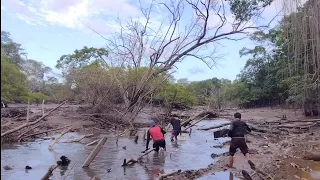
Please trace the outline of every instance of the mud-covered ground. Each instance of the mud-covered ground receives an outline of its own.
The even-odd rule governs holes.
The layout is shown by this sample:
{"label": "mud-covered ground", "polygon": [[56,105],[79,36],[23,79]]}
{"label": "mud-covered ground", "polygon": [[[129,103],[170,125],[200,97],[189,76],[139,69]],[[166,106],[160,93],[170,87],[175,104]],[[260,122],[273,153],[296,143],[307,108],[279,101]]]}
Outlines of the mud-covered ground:
{"label": "mud-covered ground", "polygon": [[[273,133],[263,133],[253,132],[247,135],[246,139],[249,149],[251,155],[250,160],[261,170],[269,175],[276,180],[292,180],[296,179],[309,180],[316,180],[320,179],[320,161],[304,160],[304,157],[313,154],[317,154],[319,157],[320,149],[320,132],[319,123],[318,123],[300,132],[297,128],[290,128],[289,133],[284,129],[285,133],[278,133],[276,127],[278,126],[272,126],[265,128],[275,132]],[[175,174],[164,179],[195,179],[205,177],[208,179],[218,172],[231,171],[235,177],[243,178],[241,171],[244,170],[248,172],[253,179],[261,179],[256,172],[252,170],[247,162],[247,159],[238,151],[235,157],[235,161],[234,168],[229,169],[226,165],[228,164],[228,156],[225,154],[220,157],[214,157],[218,159],[218,161],[207,168],[184,172]],[[258,109],[232,110],[226,110],[222,112],[227,116],[231,115],[236,111],[241,113],[243,118],[247,123],[258,124],[269,121],[278,121],[282,122],[287,121],[295,121],[302,120],[302,122],[294,123],[295,126],[303,126],[309,122],[303,122],[308,120],[303,116],[301,111],[286,110],[265,108],[260,108]],[[288,120],[282,120],[278,117],[283,117],[285,114]],[[221,148],[228,148],[228,144]]]}
{"label": "mud-covered ground", "polygon": [[[65,104],[53,112],[43,120],[31,126],[22,129],[3,138],[1,142],[14,142],[18,141],[21,142],[32,141],[36,139],[45,137],[60,133],[71,127],[72,128],[71,132],[84,132],[101,131],[105,133],[110,131],[114,132],[116,126],[122,131],[128,126],[128,122],[125,121],[121,122],[114,122],[113,118],[108,118],[108,114],[97,114],[88,112],[89,107],[84,105],[77,105]],[[1,108],[1,133],[8,131],[24,124],[27,122],[27,104],[9,104],[9,108]],[[29,122],[33,122],[42,116],[42,105],[30,105]],[[150,119],[149,111],[148,109],[141,112],[137,118],[139,118],[136,122],[136,127],[143,127],[147,126],[146,120]],[[44,112],[46,113],[58,106],[60,104],[45,104],[43,108]],[[21,134],[25,134],[22,137],[17,139]],[[43,132],[45,133],[38,133]]]}
{"label": "mud-covered ground", "polygon": [[[217,112],[223,119],[232,119],[233,114],[236,112],[242,113],[242,119],[251,124],[268,130],[268,133],[254,132],[247,136],[247,140],[251,155],[251,159],[256,165],[256,166],[275,179],[291,180],[304,178],[308,180],[319,179],[320,163],[308,160],[303,160],[304,156],[320,152],[320,132],[319,123],[313,124],[308,128],[301,130],[298,128],[289,128],[289,133],[286,129],[280,129],[276,126],[267,124],[264,122],[275,121],[285,121],[302,120],[302,122],[293,123],[294,125],[303,127],[311,123],[303,121],[309,120],[302,116],[302,111],[299,111],[266,108],[246,109],[241,110],[231,109]],[[72,105],[64,105],[55,111],[43,121],[39,122],[36,127],[23,129],[17,133],[13,133],[11,137],[18,137],[23,133],[28,134],[60,128],[58,130],[27,137],[22,136],[21,141],[28,141],[59,133],[65,130],[64,126],[71,126],[74,131],[97,132],[99,128],[101,132],[113,131],[114,122],[105,122],[111,125],[107,127],[101,125],[100,118],[93,118],[84,114],[86,106]],[[255,179],[259,179],[258,175],[252,170],[246,160],[239,151],[235,157],[235,168],[231,169],[227,168],[228,158],[226,155],[218,157],[213,157],[212,162],[207,168],[190,170],[168,176],[166,179],[194,179],[201,178],[209,179],[217,173],[231,171],[235,177],[242,178],[241,170],[245,170]],[[5,132],[22,124],[26,123],[26,119],[25,114],[15,114],[9,117],[2,117],[9,109],[26,109],[26,105],[19,105],[11,108],[1,109],[1,133]],[[146,108],[140,113],[136,119],[139,127],[148,126],[148,122],[159,112],[159,108]],[[41,106],[30,106],[30,119],[36,119],[42,115],[42,111]],[[176,111],[173,113],[192,116],[204,110],[204,107],[198,107],[188,111]],[[44,105],[45,113],[57,106],[56,104]],[[286,114],[286,120],[279,119]],[[228,143],[221,148],[228,149]],[[215,130],[208,130],[213,132]]]}

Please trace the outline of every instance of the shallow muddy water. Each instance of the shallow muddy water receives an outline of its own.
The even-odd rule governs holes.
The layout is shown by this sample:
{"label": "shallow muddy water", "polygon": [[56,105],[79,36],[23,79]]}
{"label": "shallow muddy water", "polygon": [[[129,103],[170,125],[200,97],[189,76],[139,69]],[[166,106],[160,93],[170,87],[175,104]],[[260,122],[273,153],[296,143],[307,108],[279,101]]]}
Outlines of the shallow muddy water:
{"label": "shallow muddy water", "polygon": [[[117,147],[113,133],[108,135],[108,140],[89,168],[85,169],[80,167],[95,146],[86,147],[84,144],[76,143],[62,143],[64,139],[80,137],[74,133],[66,134],[60,142],[54,146],[54,150],[49,152],[48,147],[51,140],[34,142],[26,144],[12,145],[3,145],[1,149],[1,161],[2,167],[6,165],[13,166],[13,170],[7,170],[1,169],[1,178],[8,180],[18,180],[16,179],[31,180],[40,179],[47,172],[49,165],[54,165],[61,155],[67,156],[72,161],[67,169],[59,169],[55,170],[51,179],[59,179],[89,180],[95,176],[101,179],[125,179],[136,180],[153,179],[157,178],[159,173],[168,173],[178,170],[189,170],[203,168],[207,167],[209,164],[214,163],[214,159],[210,158],[211,153],[224,153],[228,149],[219,149],[211,147],[229,140],[226,138],[219,138],[219,140],[215,140],[211,131],[197,131],[196,129],[203,126],[208,127],[227,122],[223,120],[215,120],[211,121],[203,121],[193,127],[192,135],[184,134],[186,140],[181,140],[176,143],[171,143],[169,139],[170,135],[166,134],[167,148],[167,152],[151,153],[143,159],[143,163],[134,165],[126,168],[121,167],[124,158],[137,158],[145,148],[145,143],[141,139],[143,132],[139,132],[140,138],[137,144],[132,139],[120,138]],[[30,165],[33,169],[25,172],[25,165]],[[95,139],[85,139],[83,142],[88,143]],[[152,147],[152,141],[149,146]],[[107,169],[111,169],[110,173]]]}

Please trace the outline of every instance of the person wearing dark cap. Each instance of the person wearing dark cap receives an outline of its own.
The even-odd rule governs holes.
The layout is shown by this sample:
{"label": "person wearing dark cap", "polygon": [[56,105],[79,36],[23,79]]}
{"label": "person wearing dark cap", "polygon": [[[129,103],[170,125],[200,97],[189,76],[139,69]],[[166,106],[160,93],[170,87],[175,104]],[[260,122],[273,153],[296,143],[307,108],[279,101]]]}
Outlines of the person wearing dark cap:
{"label": "person wearing dark cap", "polygon": [[152,127],[147,131],[147,135],[146,150],[150,149],[148,148],[150,140],[150,137],[152,137],[153,141],[153,148],[154,148],[156,152],[158,152],[161,146],[166,152],[166,144],[164,136],[166,133],[159,125],[158,127],[154,121],[151,122]]}
{"label": "person wearing dark cap", "polygon": [[251,130],[245,122],[241,120],[241,114],[237,112],[234,115],[235,120],[233,121],[232,122],[230,126],[230,131],[228,132],[228,136],[231,137],[231,142],[229,150],[229,164],[228,166],[232,168],[233,166],[234,156],[237,150],[239,147],[244,156],[246,156],[248,160],[249,158],[248,147],[245,140],[245,134],[247,134],[247,132],[251,132]]}

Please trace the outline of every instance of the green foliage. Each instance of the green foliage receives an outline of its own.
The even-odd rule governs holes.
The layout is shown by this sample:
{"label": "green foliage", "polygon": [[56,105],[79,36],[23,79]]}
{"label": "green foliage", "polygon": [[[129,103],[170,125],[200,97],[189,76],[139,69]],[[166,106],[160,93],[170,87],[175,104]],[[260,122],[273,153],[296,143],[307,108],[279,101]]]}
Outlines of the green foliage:
{"label": "green foliage", "polygon": [[18,67],[20,67],[23,60],[20,56],[25,55],[22,48],[21,49],[21,44],[15,43],[10,37],[10,33],[3,31],[1,31],[1,55],[2,55],[11,63],[17,66]]}
{"label": "green foliage", "polygon": [[5,56],[1,55],[1,99],[5,101],[17,101],[21,100],[28,95],[26,76],[20,71],[18,67],[7,60]]}
{"label": "green foliage", "polygon": [[195,105],[196,100],[192,93],[188,92],[186,88],[178,84],[167,84],[162,88],[160,89],[155,98],[164,100],[166,103],[171,104],[177,104],[184,105],[188,107]]}
{"label": "green foliage", "polygon": [[262,9],[263,8],[271,4],[274,0],[226,0],[229,1],[230,7],[231,12],[235,15],[235,19],[239,22],[247,21],[251,19],[251,17],[259,13]]}
{"label": "green foliage", "polygon": [[246,84],[240,81],[235,81],[234,83],[230,84],[225,87],[224,95],[225,99],[231,102],[233,102],[237,104],[242,104],[250,101],[250,93],[249,89],[246,85]]}
{"label": "green foliage", "polygon": [[186,88],[193,94],[195,95],[197,99],[197,103],[201,105],[207,104],[211,102],[220,102],[221,96],[220,90],[222,85],[221,80],[220,80],[216,78],[212,78],[207,80],[191,82]]}
{"label": "green foliage", "polygon": [[310,4],[316,2],[311,0],[306,3],[304,7],[299,9],[299,11],[291,14],[283,19],[277,27],[265,32],[259,31],[252,34],[251,39],[257,44],[253,49],[244,48],[239,52],[240,56],[249,56],[244,68],[239,76],[237,81],[233,83],[227,93],[230,101],[232,99],[239,104],[243,104],[248,107],[256,106],[264,106],[274,103],[284,103],[293,104],[299,107],[307,102],[316,103],[315,97],[318,96],[320,91],[316,81],[315,74],[319,71],[316,60],[318,56],[315,52],[317,50],[312,41],[311,32],[307,26],[302,29],[301,22],[309,22],[308,18],[313,18],[306,15],[305,13],[310,11]]}
{"label": "green foliage", "polygon": [[[36,104],[42,103],[43,100],[49,100],[49,96],[46,95],[40,92],[35,92],[37,93],[29,93],[28,98],[28,99],[30,103],[38,103]],[[27,100],[24,100],[24,102],[28,102]]]}
{"label": "green foliage", "polygon": [[82,68],[86,66],[95,65],[100,65],[105,64],[105,59],[108,55],[108,51],[104,48],[96,48],[84,46],[83,48],[79,50],[75,50],[73,54],[65,55],[61,56],[57,63],[56,67],[59,69],[72,68]]}

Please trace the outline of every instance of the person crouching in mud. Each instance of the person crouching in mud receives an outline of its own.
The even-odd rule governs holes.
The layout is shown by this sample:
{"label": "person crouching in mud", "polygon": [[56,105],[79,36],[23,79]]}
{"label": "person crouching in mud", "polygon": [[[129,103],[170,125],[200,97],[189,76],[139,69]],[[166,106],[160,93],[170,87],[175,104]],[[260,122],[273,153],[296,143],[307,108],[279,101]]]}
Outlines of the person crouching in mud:
{"label": "person crouching in mud", "polygon": [[153,147],[157,153],[158,153],[161,146],[166,152],[166,144],[164,136],[166,133],[159,125],[158,127],[154,121],[152,121],[152,127],[148,130],[147,135],[146,150],[150,149],[148,148],[150,139],[150,135],[152,137],[153,141]]}
{"label": "person crouching in mud", "polygon": [[178,119],[172,118],[170,122],[173,128],[173,130],[171,136],[171,142],[175,141],[174,140],[174,137],[177,142],[177,139],[178,136],[181,132],[181,121]]}
{"label": "person crouching in mud", "polygon": [[228,134],[229,137],[231,137],[231,142],[229,150],[229,164],[228,166],[232,168],[234,159],[233,157],[235,154],[237,149],[240,148],[241,151],[244,155],[249,160],[248,146],[247,146],[244,135],[247,134],[247,131],[251,132],[251,130],[245,122],[241,120],[241,114],[237,112],[234,115],[235,120],[231,123],[230,130]]}

